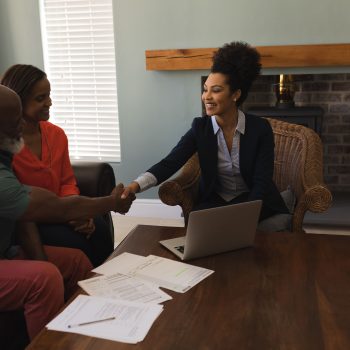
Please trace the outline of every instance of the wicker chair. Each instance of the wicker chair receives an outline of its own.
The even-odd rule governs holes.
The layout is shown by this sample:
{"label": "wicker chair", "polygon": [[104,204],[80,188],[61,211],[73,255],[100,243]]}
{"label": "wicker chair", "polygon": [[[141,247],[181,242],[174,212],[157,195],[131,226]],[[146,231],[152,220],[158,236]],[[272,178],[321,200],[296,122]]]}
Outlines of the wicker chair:
{"label": "wicker chair", "polygon": [[[312,130],[303,126],[284,122],[274,119],[266,118],[270,123],[273,130],[275,142],[275,153],[274,180],[278,188],[281,192],[290,187],[296,197],[296,206],[292,217],[291,230],[294,232],[303,232],[302,225],[305,214],[307,210],[317,213],[324,212],[330,205],[332,200],[332,196],[323,181],[323,153],[321,140],[317,134]],[[197,153],[190,158],[176,177],[163,183],[159,189],[159,197],[165,204],[173,206],[178,205],[181,207],[186,221],[195,201],[198,190],[200,171]]]}

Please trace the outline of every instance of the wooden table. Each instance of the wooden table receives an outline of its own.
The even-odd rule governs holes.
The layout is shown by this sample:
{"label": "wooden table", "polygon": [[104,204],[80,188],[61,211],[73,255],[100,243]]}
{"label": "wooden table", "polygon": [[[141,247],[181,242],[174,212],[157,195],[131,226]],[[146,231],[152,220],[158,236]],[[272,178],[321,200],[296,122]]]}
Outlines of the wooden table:
{"label": "wooden table", "polygon": [[[154,324],[143,342],[133,345],[98,339],[80,335],[43,330],[27,349],[54,349],[75,350],[86,349],[93,350],[124,349],[201,350],[250,349],[254,350],[273,349],[293,350],[350,349],[350,237],[342,236],[282,233],[257,233],[255,248],[249,248],[191,261],[192,264],[215,270],[215,273],[184,294],[177,293],[166,290],[174,299],[166,302],[164,310]],[[117,255],[125,251],[142,255],[153,254],[173,259],[173,255],[161,246],[157,241],[183,234],[184,228],[145,226],[138,226],[118,247],[113,254]]]}

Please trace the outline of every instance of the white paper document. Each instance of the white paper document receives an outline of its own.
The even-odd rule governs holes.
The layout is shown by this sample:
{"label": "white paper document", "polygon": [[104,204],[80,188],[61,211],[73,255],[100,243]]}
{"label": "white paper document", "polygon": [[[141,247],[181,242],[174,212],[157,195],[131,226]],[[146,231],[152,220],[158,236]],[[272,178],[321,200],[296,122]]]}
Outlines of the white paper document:
{"label": "white paper document", "polygon": [[50,330],[69,332],[105,339],[129,343],[137,343],[144,339],[152,325],[163,309],[163,305],[139,303],[113,299],[80,295],[70,304],[54,319],[46,326]]}
{"label": "white paper document", "polygon": [[184,293],[214,272],[215,271],[211,270],[180,262],[152,255],[149,255],[141,267],[134,272],[137,277],[147,280],[160,286],[177,292]]}
{"label": "white paper document", "polygon": [[116,274],[95,277],[78,282],[79,286],[85,290],[89,295],[109,298],[113,298],[131,301],[134,301],[146,303],[160,303],[172,299],[172,297],[161,290],[156,285],[145,282],[140,279],[117,273]]}
{"label": "white paper document", "polygon": [[152,255],[145,257],[128,253],[124,253],[93,270],[93,271],[103,274],[107,274],[112,271],[131,276],[140,278],[155,284],[160,287],[163,287],[178,292],[184,293],[214,272],[215,271],[207,269],[184,263]]}
{"label": "white paper document", "polygon": [[101,265],[91,271],[104,275],[109,275],[113,274],[117,272],[126,275],[131,270],[132,270],[138,266],[144,261],[145,257],[138,255],[125,252],[110,260]]}

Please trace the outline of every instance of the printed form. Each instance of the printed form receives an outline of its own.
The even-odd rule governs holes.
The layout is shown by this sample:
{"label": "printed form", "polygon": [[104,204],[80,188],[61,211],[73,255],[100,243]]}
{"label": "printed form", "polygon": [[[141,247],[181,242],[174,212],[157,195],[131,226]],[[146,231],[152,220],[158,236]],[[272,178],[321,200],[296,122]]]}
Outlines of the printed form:
{"label": "printed form", "polygon": [[117,272],[123,274],[133,277],[137,277],[155,284],[160,287],[166,288],[177,292],[184,293],[214,272],[214,271],[196,266],[172,260],[152,255],[145,257],[129,253],[123,253],[93,270],[95,272],[106,275]]}
{"label": "printed form", "polygon": [[131,301],[134,301],[146,303],[160,303],[172,299],[172,297],[161,290],[156,285],[145,282],[140,279],[117,273],[116,274],[95,277],[78,282],[79,286],[85,290],[89,295],[109,298],[113,298]]}
{"label": "printed form", "polygon": [[90,336],[105,339],[135,344],[143,340],[154,322],[163,310],[163,305],[140,303],[82,295],[80,295],[70,304],[54,319],[46,326],[50,330],[62,331]]}

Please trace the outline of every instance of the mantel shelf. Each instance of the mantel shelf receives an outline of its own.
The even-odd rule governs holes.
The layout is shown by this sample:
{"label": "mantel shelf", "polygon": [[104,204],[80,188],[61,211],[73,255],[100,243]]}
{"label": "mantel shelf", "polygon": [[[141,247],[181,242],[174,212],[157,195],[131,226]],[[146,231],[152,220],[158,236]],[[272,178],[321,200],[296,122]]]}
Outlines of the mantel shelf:
{"label": "mantel shelf", "polygon": [[[261,55],[261,60],[263,68],[321,67],[350,66],[350,44],[323,44],[321,45],[297,45],[275,46],[262,46],[256,47]],[[189,70],[210,69],[211,65],[212,55],[218,49],[214,48],[197,48],[193,49],[180,49],[158,50],[146,50],[146,70]]]}

